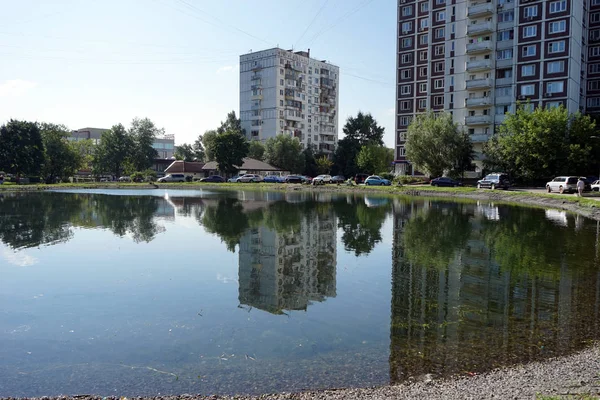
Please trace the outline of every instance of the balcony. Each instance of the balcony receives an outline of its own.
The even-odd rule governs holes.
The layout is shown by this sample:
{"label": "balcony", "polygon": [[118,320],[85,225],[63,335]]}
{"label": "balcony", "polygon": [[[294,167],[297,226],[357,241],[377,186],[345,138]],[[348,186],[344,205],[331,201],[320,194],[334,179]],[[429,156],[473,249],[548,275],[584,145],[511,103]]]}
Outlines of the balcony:
{"label": "balcony", "polygon": [[261,94],[256,94],[258,95],[253,95],[251,96],[251,100],[261,100],[263,99],[263,95]]}
{"label": "balcony", "polygon": [[251,85],[251,89],[252,91],[262,89],[262,84],[258,83],[258,84]]}
{"label": "balcony", "polygon": [[469,116],[465,117],[465,125],[487,125],[491,124],[492,118],[491,120],[491,115],[476,115],[474,116]]}
{"label": "balcony", "polygon": [[467,35],[471,36],[484,34],[487,33],[491,33],[493,30],[492,24],[490,22],[486,22],[484,23],[480,23],[468,25],[467,30]]}
{"label": "balcony", "polygon": [[[251,80],[260,80],[262,77],[262,75],[257,73],[255,73],[255,74],[251,76]],[[260,85],[260,82],[259,83]]]}
{"label": "balcony", "polygon": [[513,78],[511,77],[507,77],[509,78],[497,78],[495,82],[496,84],[496,86],[505,86],[512,85],[513,81]]}
{"label": "balcony", "polygon": [[475,135],[470,135],[470,140],[471,138],[472,143],[484,143],[488,141],[490,136],[487,134],[473,134]]}
{"label": "balcony", "polygon": [[514,100],[514,96],[498,96],[500,97],[496,97],[496,104],[512,104],[512,103]]}
{"label": "balcony", "polygon": [[285,115],[285,119],[292,121],[301,122],[303,120],[301,116],[295,115]]}
{"label": "balcony", "polygon": [[485,96],[487,97],[478,97],[470,98],[466,100],[466,106],[469,107],[483,107],[491,105],[491,101],[490,97]]}
{"label": "balcony", "polygon": [[491,41],[487,40],[488,41],[484,41],[472,43],[467,44],[466,49],[467,54],[471,54],[486,53],[491,51],[492,49],[492,45]]}
{"label": "balcony", "polygon": [[467,72],[473,72],[490,70],[492,67],[492,61],[488,59],[487,60],[469,61],[467,64],[466,68]]}
{"label": "balcony", "polygon": [[490,88],[491,86],[491,79],[487,78],[483,78],[485,79],[475,79],[467,80],[466,83],[466,89],[483,89]]}
{"label": "balcony", "polygon": [[480,17],[491,15],[493,14],[495,9],[493,4],[490,1],[489,3],[477,4],[468,7],[467,15],[469,18]]}
{"label": "balcony", "polygon": [[335,139],[333,135],[325,135],[321,134],[320,137],[321,142],[325,142],[334,143],[335,141]]}

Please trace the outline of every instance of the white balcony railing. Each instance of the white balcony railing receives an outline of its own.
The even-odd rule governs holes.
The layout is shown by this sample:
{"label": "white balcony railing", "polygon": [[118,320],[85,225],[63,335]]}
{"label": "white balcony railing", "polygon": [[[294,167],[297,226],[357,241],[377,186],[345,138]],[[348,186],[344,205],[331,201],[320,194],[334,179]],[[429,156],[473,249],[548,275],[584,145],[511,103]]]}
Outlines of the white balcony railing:
{"label": "white balcony railing", "polygon": [[493,28],[492,29],[492,25],[489,21],[484,23],[480,23],[472,24],[468,25],[467,30],[467,35],[477,35],[492,32]]}
{"label": "white balcony railing", "polygon": [[470,54],[481,53],[490,52],[492,49],[492,42],[488,40],[484,41],[472,43],[467,44],[466,49],[467,53]]}
{"label": "white balcony railing", "polygon": [[494,6],[490,1],[489,3],[477,4],[468,7],[467,16],[470,18],[484,16],[493,14],[494,10]]}
{"label": "white balcony railing", "polygon": [[487,125],[491,123],[491,116],[489,115],[476,115],[474,116],[469,116],[465,117],[465,124],[468,125]]}
{"label": "white balcony railing", "polygon": [[485,79],[475,79],[467,80],[466,83],[466,88],[469,89],[481,89],[490,88],[491,86],[491,79],[487,78],[483,78]]}
{"label": "white balcony railing", "polygon": [[469,107],[480,107],[487,106],[491,105],[491,101],[490,97],[485,96],[487,97],[480,97],[470,98],[466,100],[466,106]]}
{"label": "white balcony railing", "polygon": [[471,61],[467,62],[466,69],[469,72],[471,72],[489,70],[492,68],[492,64],[491,60],[487,59],[489,60],[485,60]]}

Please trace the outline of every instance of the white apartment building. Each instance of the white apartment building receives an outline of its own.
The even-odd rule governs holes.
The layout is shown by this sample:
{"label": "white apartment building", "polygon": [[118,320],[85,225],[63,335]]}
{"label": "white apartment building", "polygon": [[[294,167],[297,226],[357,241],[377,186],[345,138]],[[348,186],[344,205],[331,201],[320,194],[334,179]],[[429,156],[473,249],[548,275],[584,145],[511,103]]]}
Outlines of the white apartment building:
{"label": "white apartment building", "polygon": [[249,140],[258,140],[262,142],[277,135],[288,135],[299,139],[304,149],[311,147],[317,152],[332,154],[338,142],[339,67],[329,63],[310,58],[310,50],[297,52],[276,48],[240,55],[240,116],[242,126]]}
{"label": "white apartment building", "polygon": [[505,118],[505,114],[515,112],[517,102],[530,102],[531,107],[551,107],[562,105],[570,112],[583,111],[594,112],[593,107],[600,106],[600,102],[589,98],[600,85],[589,77],[600,70],[593,59],[600,51],[592,45],[600,39],[600,30],[594,28],[600,18],[600,0],[399,0],[398,5],[396,127],[396,172],[410,174],[415,171],[406,156],[404,146],[406,129],[415,115],[428,110],[451,112],[454,120],[468,132],[474,144],[476,158],[472,173],[480,175],[483,162],[483,146]]}

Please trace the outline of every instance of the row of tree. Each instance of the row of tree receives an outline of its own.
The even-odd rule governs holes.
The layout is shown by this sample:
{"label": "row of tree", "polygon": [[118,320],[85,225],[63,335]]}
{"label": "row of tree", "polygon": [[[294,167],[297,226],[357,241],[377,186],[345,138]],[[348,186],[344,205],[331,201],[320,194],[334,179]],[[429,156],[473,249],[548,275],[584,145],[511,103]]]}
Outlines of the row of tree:
{"label": "row of tree", "polygon": [[296,173],[312,176],[325,173],[340,174],[349,177],[359,172],[374,173],[386,172],[390,170],[393,159],[393,150],[383,147],[384,128],[379,126],[372,115],[359,112],[357,116],[348,118],[343,130],[345,137],[339,141],[332,161],[326,153],[317,152],[311,147],[303,149],[299,139],[286,135],[278,135],[267,140],[263,143],[259,141],[247,141],[240,121],[233,110],[216,130],[210,130],[199,136],[195,143],[176,146],[175,157],[180,160],[191,161],[216,161],[221,171],[234,174],[237,170],[236,166],[242,165],[244,156],[264,161],[276,167]]}
{"label": "row of tree", "polygon": [[71,140],[71,131],[63,125],[12,120],[0,127],[0,170],[18,176],[41,177],[49,184],[72,177],[78,170],[90,170],[96,175],[110,174],[119,177],[124,173],[131,174],[135,172],[148,170],[152,165],[157,153],[153,146],[156,137],[164,134],[164,130],[157,128],[151,120],[145,118],[133,120],[129,129],[120,124],[103,133],[98,144],[94,145],[91,140]]}
{"label": "row of tree", "polygon": [[[519,104],[516,113],[508,114],[491,139],[483,146],[484,166],[487,170],[496,170],[509,173],[513,179],[523,182],[532,182],[560,175],[576,175],[585,176],[591,174],[590,166],[600,166],[600,134],[597,130],[595,121],[590,117],[580,113],[570,114],[563,106],[552,108],[533,108],[528,104]],[[460,177],[472,164],[474,157],[473,145],[468,134],[452,121],[452,116],[447,113],[428,112],[416,116],[408,128],[406,140],[406,156],[415,166],[419,170],[432,176],[446,175]]]}

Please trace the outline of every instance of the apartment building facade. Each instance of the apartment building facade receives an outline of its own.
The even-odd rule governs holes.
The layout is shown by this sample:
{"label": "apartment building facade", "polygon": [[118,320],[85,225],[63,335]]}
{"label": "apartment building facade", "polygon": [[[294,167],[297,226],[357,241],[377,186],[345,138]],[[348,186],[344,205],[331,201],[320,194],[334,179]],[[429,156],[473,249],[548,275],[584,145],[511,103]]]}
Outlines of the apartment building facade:
{"label": "apartment building facade", "polygon": [[398,13],[396,132],[396,173],[411,174],[415,171],[406,156],[404,145],[408,126],[416,114],[429,110],[451,112],[454,121],[462,126],[471,137],[476,155],[472,171],[473,175],[480,175],[483,167],[483,146],[505,118],[505,114],[515,112],[517,102],[529,102],[529,107],[554,107],[562,104],[571,112],[581,111],[600,112],[600,0],[399,0]]}
{"label": "apartment building facade", "polygon": [[[157,158],[169,160],[174,156],[175,136],[171,134],[172,135],[165,135],[157,137],[154,139],[153,148],[158,152]],[[110,129],[102,128],[90,128],[88,127],[72,131],[69,140],[74,141],[91,140],[94,145],[99,145],[102,134]]]}
{"label": "apartment building facade", "polygon": [[249,140],[257,140],[263,142],[277,135],[288,135],[299,139],[304,149],[311,147],[316,152],[332,154],[338,142],[339,67],[322,60],[310,59],[310,51],[293,51],[275,48],[266,50],[240,55],[240,117],[242,126]]}

